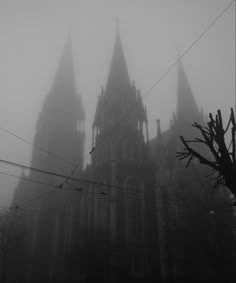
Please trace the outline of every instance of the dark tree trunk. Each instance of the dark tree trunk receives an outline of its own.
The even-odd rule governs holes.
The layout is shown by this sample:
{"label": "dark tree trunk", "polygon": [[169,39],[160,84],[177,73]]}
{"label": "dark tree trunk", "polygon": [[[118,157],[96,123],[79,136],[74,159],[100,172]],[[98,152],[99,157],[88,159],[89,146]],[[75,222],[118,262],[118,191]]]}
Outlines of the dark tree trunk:
{"label": "dark tree trunk", "polygon": [[225,184],[231,191],[234,195],[235,197],[236,195],[236,166],[234,167],[233,167],[227,172],[225,172]]}

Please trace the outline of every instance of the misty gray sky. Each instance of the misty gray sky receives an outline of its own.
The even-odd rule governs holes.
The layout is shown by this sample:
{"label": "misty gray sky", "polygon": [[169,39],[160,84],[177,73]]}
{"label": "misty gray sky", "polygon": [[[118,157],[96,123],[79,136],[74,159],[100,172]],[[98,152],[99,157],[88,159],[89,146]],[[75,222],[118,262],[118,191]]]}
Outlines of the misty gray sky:
{"label": "misty gray sky", "polygon": [[[85,156],[88,161],[88,152],[91,145],[91,127],[98,95],[102,86],[106,83],[115,38],[116,24],[116,18],[119,17],[120,34],[131,80],[133,80],[143,96],[162,75],[176,59],[179,51],[181,55],[215,18],[231,1],[225,0],[95,0],[54,1],[34,0],[0,0],[0,126],[5,128],[23,137],[29,141],[33,141],[35,124],[44,99],[50,89],[63,46],[69,31],[72,38],[78,93],[82,93],[83,101],[86,112],[86,149]],[[186,72],[198,105],[207,113],[222,109],[223,115],[228,119],[230,107],[234,106],[235,96],[234,86],[235,82],[235,4],[234,3],[219,20],[182,60]],[[150,137],[154,137],[156,133],[156,118],[161,118],[161,126],[164,131],[169,125],[169,121],[176,106],[176,67],[151,91],[144,100],[148,113]],[[0,158],[29,165],[32,151],[32,147],[0,131]],[[8,204],[11,199],[17,180],[9,177],[0,175],[0,205]],[[0,164],[0,171],[14,173],[21,173],[13,168]]]}

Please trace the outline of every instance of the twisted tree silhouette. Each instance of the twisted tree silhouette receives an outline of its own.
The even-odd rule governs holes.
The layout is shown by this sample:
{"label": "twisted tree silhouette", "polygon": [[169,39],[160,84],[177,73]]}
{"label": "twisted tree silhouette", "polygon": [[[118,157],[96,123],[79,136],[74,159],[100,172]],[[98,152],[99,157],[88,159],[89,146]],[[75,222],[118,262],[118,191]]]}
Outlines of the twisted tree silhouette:
{"label": "twisted tree silhouette", "polygon": [[[183,136],[179,136],[184,146],[183,151],[177,153],[177,157],[181,160],[188,159],[187,166],[188,166],[194,158],[198,159],[200,163],[206,165],[212,169],[212,170],[208,177],[214,174],[218,174],[215,177],[215,187],[220,184],[222,184],[228,187],[232,193],[236,196],[236,149],[235,138],[236,128],[235,117],[233,109],[231,108],[230,117],[227,125],[225,129],[224,129],[221,112],[222,111],[218,110],[214,118],[210,112],[209,117],[209,121],[206,126],[195,123],[192,126],[199,130],[202,138],[195,138],[192,140],[185,140]],[[211,155],[201,153],[190,145],[194,143],[203,144],[211,151]],[[228,148],[226,144],[225,136],[230,127],[231,131],[230,142]]]}

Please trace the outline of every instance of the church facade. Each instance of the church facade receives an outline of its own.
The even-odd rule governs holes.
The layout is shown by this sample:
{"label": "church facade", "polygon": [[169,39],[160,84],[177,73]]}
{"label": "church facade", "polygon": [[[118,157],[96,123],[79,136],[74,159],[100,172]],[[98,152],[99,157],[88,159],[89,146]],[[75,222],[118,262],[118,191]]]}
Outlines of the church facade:
{"label": "church facade", "polygon": [[[13,206],[19,207],[19,221],[18,219],[19,233],[17,243],[15,243],[15,251],[13,257],[13,272],[8,271],[16,279],[33,282],[38,280],[43,282],[52,279],[66,278],[67,272],[67,259],[70,252],[71,244],[74,240],[72,234],[75,228],[72,229],[72,211],[76,215],[76,207],[79,200],[78,194],[65,189],[71,189],[68,183],[64,184],[63,188],[59,187],[65,180],[52,174],[45,174],[35,171],[30,171],[29,176],[23,172],[13,199]],[[72,52],[70,42],[66,43],[51,90],[47,96],[37,121],[36,130],[34,141],[35,146],[32,153],[31,167],[42,170],[67,176],[69,175],[79,160],[80,163],[77,169],[78,174],[81,174],[83,166],[84,137],[85,138],[84,128],[85,112],[82,105],[81,96],[77,94],[75,84]]]}
{"label": "church facade", "polygon": [[[76,94],[71,48],[69,42],[65,47],[51,91],[47,97],[38,119],[34,143],[51,154],[50,156],[35,148],[32,154],[31,167],[68,176],[72,175],[87,180],[87,183],[78,182],[49,175],[45,177],[35,171],[28,176],[22,175],[22,177],[36,181],[38,186],[24,179],[19,183],[14,196],[13,205],[22,206],[29,203],[21,218],[21,235],[26,235],[18,243],[18,247],[15,251],[14,276],[30,281],[39,280],[74,279],[92,281],[99,279],[108,282],[119,279],[160,279],[159,254],[155,191],[155,165],[150,156],[146,107],[143,105],[140,93],[130,81],[119,34],[117,33],[109,74],[106,87],[100,94],[92,128],[93,136],[91,155],[91,163],[83,171],[84,125],[85,116],[82,104],[81,97]],[[50,184],[54,184],[54,189],[50,192]],[[21,265],[17,262],[22,258]]]}
{"label": "church facade", "polygon": [[91,163],[84,172],[84,176],[97,184],[91,184],[88,188],[93,196],[87,206],[90,212],[88,219],[89,227],[88,231],[89,245],[92,249],[90,264],[91,272],[95,279],[107,280],[118,279],[122,280],[149,279],[158,280],[160,277],[158,235],[156,212],[155,187],[155,165],[150,156],[147,119],[147,114],[140,93],[130,81],[119,34],[117,33],[107,83],[99,96],[92,129],[93,134],[91,154]]}
{"label": "church facade", "polygon": [[[202,272],[202,279],[207,275],[200,263],[184,253],[183,243],[177,238],[183,234],[174,231],[173,218],[181,216],[178,201],[170,205],[170,196],[180,188],[186,187],[196,192],[200,189],[198,178],[199,169],[186,170],[184,165],[176,160],[176,153],[181,147],[179,136],[196,137],[196,132],[190,128],[193,122],[205,123],[203,115],[197,106],[182,65],[179,63],[178,75],[177,110],[167,131],[161,132],[160,120],[157,120],[157,137],[149,141],[147,110],[143,103],[141,93],[130,80],[119,32],[117,31],[107,82],[98,98],[92,129],[91,162],[83,170],[83,163],[85,132],[84,127],[85,116],[81,96],[76,93],[71,47],[70,43],[66,43],[52,88],[45,101],[38,119],[34,142],[50,154],[35,148],[32,154],[31,167],[68,176],[74,176],[74,180],[51,175],[43,175],[38,172],[30,172],[29,176],[22,174],[23,180],[18,184],[12,204],[26,208],[19,223],[19,236],[16,245],[13,263],[14,277],[28,282],[54,280],[79,280],[83,282],[126,280],[132,281],[141,280],[165,281],[172,282],[177,279],[188,279],[192,277],[184,271],[191,260],[200,270],[190,269],[195,272]],[[181,177],[191,175],[190,183]],[[37,182],[31,183],[24,179],[30,179]],[[207,274],[211,280],[213,274]],[[177,247],[180,242],[182,247]]]}

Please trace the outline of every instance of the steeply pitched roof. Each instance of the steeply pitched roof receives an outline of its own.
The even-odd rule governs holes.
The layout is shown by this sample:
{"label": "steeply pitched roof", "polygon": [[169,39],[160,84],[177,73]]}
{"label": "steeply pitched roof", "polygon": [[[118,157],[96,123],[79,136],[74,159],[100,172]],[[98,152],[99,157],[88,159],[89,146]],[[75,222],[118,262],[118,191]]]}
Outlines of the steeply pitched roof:
{"label": "steeply pitched roof", "polygon": [[73,92],[75,89],[75,84],[74,65],[73,60],[72,49],[71,38],[68,38],[63,49],[62,56],[61,56],[55,77],[54,82],[53,88],[57,88],[57,85],[62,91],[64,84],[68,89],[68,85]]}
{"label": "steeply pitched roof", "polygon": [[[118,29],[117,32],[114,48],[113,51],[112,59],[109,72],[106,89],[106,93],[110,94],[118,90],[122,90],[126,88],[126,87],[130,87],[130,83],[128,71],[125,59],[123,50],[119,33]],[[119,91],[120,94],[123,91]]]}
{"label": "steeply pitched roof", "polygon": [[135,87],[134,83],[131,85],[121,41],[118,29],[117,30],[116,37],[113,51],[112,58],[105,91],[102,90],[101,94],[98,100],[94,122],[93,126],[100,128],[100,132],[109,129],[115,125],[122,125],[131,129],[137,131],[138,127],[138,121],[146,122],[146,112],[144,106],[142,102],[142,98],[139,91]]}
{"label": "steeply pitched roof", "polygon": [[47,123],[47,119],[55,122],[59,120],[64,120],[73,115],[75,120],[84,120],[84,111],[82,105],[81,97],[76,95],[76,87],[73,61],[71,39],[69,38],[66,42],[64,47],[62,53],[51,89],[44,102],[41,113],[39,117],[38,123]]}
{"label": "steeply pitched roof", "polygon": [[192,125],[195,122],[199,123],[204,125],[204,119],[198,108],[191,88],[184,70],[183,66],[181,62],[179,62],[178,67],[178,77],[177,100],[177,114],[175,118],[173,118],[173,126],[169,128],[169,129],[162,133],[161,137],[156,138],[156,137],[152,140],[150,142],[151,151],[154,157],[157,156],[157,152],[163,151],[163,148],[167,148],[169,153],[171,149],[175,157],[175,149],[177,150],[178,146],[182,145],[179,138],[180,135],[186,136],[190,138],[197,137],[199,133]]}
{"label": "steeply pitched roof", "polygon": [[199,121],[200,116],[201,116],[196,103],[192,90],[190,86],[186,75],[182,64],[183,63],[179,62],[178,67],[178,79],[177,100],[177,121],[181,123],[187,121],[191,123],[194,121]]}

